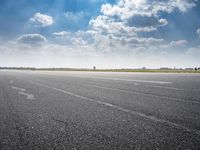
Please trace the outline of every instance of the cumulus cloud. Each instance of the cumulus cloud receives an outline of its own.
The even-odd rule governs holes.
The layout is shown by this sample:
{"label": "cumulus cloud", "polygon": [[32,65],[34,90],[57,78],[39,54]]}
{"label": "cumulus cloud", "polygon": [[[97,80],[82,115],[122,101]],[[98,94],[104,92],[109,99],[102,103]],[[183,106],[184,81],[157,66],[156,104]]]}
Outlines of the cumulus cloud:
{"label": "cumulus cloud", "polygon": [[[89,22],[89,29],[85,31],[80,31],[73,33],[69,33],[65,31],[58,32],[52,33],[57,37],[64,37],[65,41],[63,43],[69,42],[73,45],[88,46],[99,51],[105,52],[106,51],[118,51],[122,50],[126,51],[131,51],[146,50],[146,51],[154,49],[163,48],[173,48],[183,46],[188,42],[184,40],[182,40],[167,42],[163,39],[149,36],[144,37],[140,34],[143,32],[152,32],[157,30],[160,28],[169,24],[168,20],[158,16],[159,12],[171,13],[176,9],[182,12],[185,12],[189,9],[195,6],[195,1],[189,0],[191,1],[185,0],[181,1],[177,0],[173,1],[171,0],[163,1],[154,0],[156,1],[148,0],[119,0],[115,5],[107,4],[103,4],[101,7],[101,14],[95,18],[91,19]],[[76,14],[71,12],[66,12],[65,17],[72,20],[76,20],[82,16],[84,16],[82,12]]]}
{"label": "cumulus cloud", "polygon": [[[74,32],[61,31],[52,33],[54,35],[55,39],[54,43],[44,42],[48,40],[43,36],[39,34],[29,34],[23,35],[17,38],[17,43],[26,43],[24,44],[9,44],[4,46],[0,46],[0,48],[12,50],[13,52],[22,50],[23,49],[27,49],[33,53],[29,56],[44,66],[75,67],[86,67],[96,65],[103,68],[109,67],[113,68],[124,67],[137,67],[138,64],[148,67],[147,64],[154,66],[158,65],[158,63],[164,65],[164,60],[168,66],[170,61],[173,66],[174,62],[164,58],[171,58],[168,49],[179,49],[187,44],[187,40],[167,41],[161,37],[157,38],[152,36],[147,32],[154,32],[166,26],[170,23],[166,18],[159,16],[160,12],[171,13],[175,10],[179,11],[183,13],[195,6],[195,1],[191,0],[119,0],[115,5],[107,4],[102,5],[101,10],[101,14],[89,21],[89,26],[87,30]],[[44,27],[53,24],[53,18],[49,19],[44,19],[46,15],[38,13],[30,20]],[[82,12],[79,13],[65,12],[65,20],[73,21],[80,24],[80,18],[84,18],[85,14]],[[193,52],[198,52],[199,48],[192,48],[188,50],[188,54]],[[187,60],[185,59],[182,59],[176,60],[182,64],[181,60]],[[40,44],[40,46],[36,47],[32,46]],[[42,61],[38,60],[40,55]],[[34,50],[38,48],[38,52]],[[119,64],[118,67],[114,65]],[[197,31],[198,35],[199,31]]]}
{"label": "cumulus cloud", "polygon": [[[170,55],[166,53],[161,55],[160,52],[160,48],[156,46],[165,42],[161,39],[149,38],[141,38],[137,37],[120,39],[112,39],[116,37],[104,36],[97,33],[95,44],[91,44],[83,38],[86,34],[92,34],[81,31],[79,31],[71,35],[72,45],[65,45],[57,44],[49,42],[45,42],[39,46],[36,47],[28,41],[28,44],[18,44],[24,42],[25,37],[31,37],[23,35],[18,38],[17,42],[13,41],[0,45],[0,50],[3,55],[0,55],[0,62],[2,65],[19,66],[24,66],[25,63],[27,66],[40,67],[86,67],[90,68],[95,65],[98,68],[132,68],[145,66],[148,67],[159,67],[161,64],[165,66],[165,63],[168,67],[171,64],[173,67],[174,61],[178,61],[177,65],[181,65],[185,64],[190,63],[190,60],[183,58],[178,57],[180,56],[174,56],[177,60],[170,60]],[[176,43],[185,43],[183,42],[174,42],[170,45],[174,45]],[[126,45],[124,45],[119,41],[124,41]],[[193,61],[198,63],[198,58]],[[199,52],[196,48],[195,51]],[[26,39],[24,43],[27,43]],[[194,48],[192,51],[194,54]],[[131,47],[127,47],[131,45]],[[184,62],[180,61],[184,60]]]}
{"label": "cumulus cloud", "polygon": [[39,12],[35,14],[34,17],[30,18],[30,21],[40,26],[44,27],[52,25],[54,22],[53,17],[45,14],[42,14]]}
{"label": "cumulus cloud", "polygon": [[[101,10],[101,14],[102,12],[103,16],[108,16],[110,20],[115,21],[115,20],[120,21],[126,23],[127,26],[134,26],[136,22],[138,26],[147,26],[156,28],[158,27],[165,26],[169,23],[168,22],[165,18],[159,18],[159,13],[161,12],[170,13],[177,9],[182,12],[185,12],[196,5],[196,0],[168,0],[164,1],[152,0],[119,0],[117,4],[113,5],[109,4],[106,4],[102,5]],[[152,30],[147,30],[150,31]]]}
{"label": "cumulus cloud", "polygon": [[200,37],[200,28],[198,30],[197,28],[197,33]]}
{"label": "cumulus cloud", "polygon": [[168,21],[166,19],[160,18],[162,19],[159,19],[160,26],[164,26],[168,25]]}
{"label": "cumulus cloud", "polygon": [[96,44],[101,43],[107,44],[112,47],[116,46],[119,47],[119,44],[126,45],[135,49],[139,49],[142,47],[155,47],[151,45],[157,45],[157,47],[162,46],[167,48],[175,47],[179,47],[182,45],[186,44],[186,40],[173,41],[167,45],[163,44],[164,40],[165,39],[153,37],[142,37],[140,33],[143,32],[150,32],[155,31],[159,28],[163,27],[169,24],[168,20],[165,18],[161,18],[159,14],[161,12],[167,13],[171,13],[176,10],[178,10],[183,13],[196,6],[196,0],[137,0],[119,0],[117,3],[112,5],[107,3],[101,6],[101,14],[95,18],[91,19],[89,23],[90,29],[89,31],[93,37]]}
{"label": "cumulus cloud", "polygon": [[113,16],[117,16],[121,18],[121,19],[125,19],[130,18],[130,17],[139,15],[142,16],[157,16],[159,12],[163,12],[170,13],[176,9],[177,9],[182,12],[186,12],[187,10],[192,8],[192,7],[196,6],[196,0],[160,0],[119,0],[119,1],[116,5],[106,4],[102,5],[101,11],[104,15]]}
{"label": "cumulus cloud", "polygon": [[20,43],[34,45],[32,46],[36,45],[41,44],[47,41],[47,39],[43,36],[39,34],[25,34],[17,38],[17,42]]}
{"label": "cumulus cloud", "polygon": [[[42,45],[37,47],[30,46],[26,44],[19,44],[14,42],[11,42],[0,45],[0,50],[3,55],[0,55],[0,62],[2,66],[19,66],[42,67],[70,67],[91,68],[95,65],[98,68],[136,68],[145,66],[149,68],[150,67],[160,67],[160,65],[167,66],[173,66],[176,61],[176,65],[184,66],[184,65],[188,66],[188,64],[195,64],[199,62],[199,58],[188,59],[187,57],[180,57],[180,55],[172,54],[177,56],[172,57],[168,54],[161,55],[155,52],[152,47],[151,51],[146,51],[146,47],[134,48],[134,51],[128,51],[127,47],[119,46],[118,48],[123,51],[112,51],[115,50],[111,48],[109,52],[109,47],[105,46],[105,51],[103,52],[96,49],[95,45],[90,45],[92,46],[87,45],[81,46],[77,44],[73,45],[63,45],[48,43]],[[198,49],[193,49],[193,54],[195,50],[195,54],[199,57]],[[154,42],[152,38],[149,42]],[[126,50],[126,53],[122,52]],[[104,46],[104,43],[101,44]]]}
{"label": "cumulus cloud", "polygon": [[[70,41],[73,45],[77,45],[81,46],[85,45],[90,46],[94,49],[104,51],[121,51],[118,49],[136,51],[141,49],[146,51],[154,49],[163,48],[174,48],[183,46],[187,44],[187,41],[183,40],[174,41],[168,42],[163,39],[149,36],[143,37],[141,33],[147,32],[151,32],[155,31],[159,28],[163,27],[169,24],[168,20],[166,18],[160,17],[159,13],[162,12],[167,13],[171,13],[175,10],[179,10],[181,12],[185,12],[187,11],[196,5],[196,0],[146,0],[118,0],[117,3],[112,5],[108,3],[101,6],[101,14],[95,18],[91,19],[89,22],[89,29],[85,31],[79,31],[75,33],[70,33],[70,40],[68,37],[67,40]],[[84,16],[83,12],[78,13],[66,12],[65,15],[66,18],[77,21],[77,18],[80,18],[80,16]],[[59,37],[69,36],[69,34],[65,31],[52,33],[56,36]]]}
{"label": "cumulus cloud", "polygon": [[[180,11],[185,12],[189,9],[190,9],[196,6],[196,3],[194,3],[198,1],[196,0],[177,0],[173,3],[174,7],[177,7]],[[172,0],[171,1],[172,3]]]}

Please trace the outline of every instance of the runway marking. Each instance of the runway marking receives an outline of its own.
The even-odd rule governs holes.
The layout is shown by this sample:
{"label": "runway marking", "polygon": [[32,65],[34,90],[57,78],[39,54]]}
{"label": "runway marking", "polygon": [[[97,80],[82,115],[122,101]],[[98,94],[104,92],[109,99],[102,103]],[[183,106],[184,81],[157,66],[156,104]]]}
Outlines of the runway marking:
{"label": "runway marking", "polygon": [[[153,85],[142,84],[138,83],[134,83],[135,82],[139,81],[137,80],[132,80],[133,82],[132,84],[130,81],[129,84],[130,84],[142,86],[149,87],[158,88],[170,90],[185,91],[200,91],[200,89],[185,89],[173,87],[167,86]],[[144,83],[147,82],[146,83],[150,83],[154,82],[155,84],[156,81],[147,81],[141,80],[145,82]],[[166,84],[172,84],[172,82],[164,82],[165,85]],[[105,78],[90,78],[91,79],[103,79],[101,80],[105,79]],[[112,80],[117,81],[117,80],[110,78],[106,78],[106,79],[108,79]],[[158,81],[158,82],[162,82],[164,81]],[[80,77],[78,78],[82,78],[84,77]],[[125,81],[127,80],[123,80],[121,81]]]}
{"label": "runway marking", "polygon": [[159,88],[172,90],[183,91],[192,91],[196,92],[200,91],[200,89],[185,89],[173,87],[165,86],[167,87],[162,86],[150,85],[143,85],[147,87],[152,87]]}
{"label": "runway marking", "polygon": [[129,79],[115,78],[104,78],[100,77],[102,78],[93,78],[96,79],[100,79],[111,80],[122,81],[135,82],[148,83],[161,84],[171,84],[172,82],[161,81],[157,81],[145,80],[141,80]]}
{"label": "runway marking", "polygon": [[27,96],[26,97],[26,99],[33,100],[34,98],[35,97],[31,94],[23,92],[18,92],[19,94]]}
{"label": "runway marking", "polygon": [[[68,76],[63,76],[66,77],[80,78],[93,79],[99,79],[116,80],[129,81],[138,82],[136,81],[143,83],[156,83],[154,82],[159,83],[161,83],[161,85],[164,84],[171,84],[174,82],[159,81],[155,81],[141,80],[123,79],[125,80],[118,78],[108,78],[98,77],[100,78],[96,77],[98,78],[93,77],[89,78],[90,77],[76,76],[66,75]],[[174,87],[167,86],[151,85],[142,84],[136,83],[129,83],[135,85],[139,85],[149,87],[159,88],[172,90],[183,91],[200,91],[200,89],[186,89]],[[56,77],[61,77],[61,76],[53,74],[54,75],[50,74],[44,74],[46,75]]]}
{"label": "runway marking", "polygon": [[[151,85],[136,83],[130,83],[131,81],[134,82],[149,83],[155,83],[163,85],[166,84],[172,84],[173,82],[157,81],[140,80],[131,80],[127,79],[111,78],[89,78],[92,79],[100,79],[105,80],[103,79],[118,81],[116,80],[123,81],[129,81],[129,83],[135,85],[139,85],[148,87],[159,88],[171,90],[184,91],[200,91],[200,89],[186,89],[174,87],[166,86],[155,85]],[[83,77],[77,77],[80,78],[85,78]]]}
{"label": "runway marking", "polygon": [[25,92],[27,90],[22,88],[16,87],[13,86],[12,88],[18,90],[23,91],[21,92]]}
{"label": "runway marking", "polygon": [[[155,85],[151,85],[139,84],[142,83],[152,83],[163,84],[161,85],[166,84],[172,84],[172,82],[159,81],[155,81],[141,80],[131,80],[127,79],[111,78],[89,78],[92,79],[100,79],[105,80],[103,79],[107,80],[122,81],[137,82],[141,82],[139,83],[130,83],[134,85],[139,85],[149,87],[159,88],[166,89],[174,90],[185,91],[198,91],[200,90],[196,90],[192,89],[193,90],[187,89],[183,89],[174,87],[164,86]],[[83,77],[77,77],[80,78],[85,78]],[[76,76],[75,78],[77,78]]]}
{"label": "runway marking", "polygon": [[185,91],[189,91],[191,90],[178,88],[175,87],[163,86],[149,85],[141,85],[143,86],[150,87],[159,88],[172,90]]}
{"label": "runway marking", "polygon": [[34,95],[27,93],[26,94],[26,89],[21,88],[17,87],[13,87],[15,86],[11,87],[16,90],[18,90],[18,94],[26,96],[26,99],[31,100],[35,99],[34,98]]}
{"label": "runway marking", "polygon": [[67,91],[59,88],[54,87],[39,83],[28,81],[30,82],[37,85],[51,89],[52,89],[59,92],[81,99],[95,103],[112,108],[119,111],[133,115],[136,115],[140,117],[145,118],[149,120],[151,120],[155,122],[160,122],[158,123],[166,124],[170,126],[176,127],[176,128],[184,130],[191,133],[196,134],[200,136],[200,131],[195,129],[191,129],[182,125],[172,122],[170,122],[170,121],[158,118],[155,116],[150,116],[143,113],[138,112],[124,108],[121,107],[110,103],[104,102],[83,96]]}
{"label": "runway marking", "polygon": [[[131,80],[127,79],[113,78],[89,78],[92,79],[104,79],[118,81],[127,81],[132,82],[130,81],[134,82],[147,83],[152,83],[164,85],[167,84],[172,84],[173,82],[157,81],[141,80],[135,80],[129,79]],[[200,89],[186,89],[174,87],[167,86],[153,85],[142,84],[136,83],[130,83],[134,85],[139,85],[149,87],[159,88],[172,90],[185,91],[200,91]],[[80,77],[78,78],[82,78],[84,77]]]}
{"label": "runway marking", "polygon": [[[185,91],[200,91],[200,89],[186,89],[174,87],[166,86],[155,85],[151,85],[136,83],[128,83],[131,84],[141,86],[149,87],[158,88],[170,90]],[[172,84],[172,82],[164,82],[165,85],[166,84]],[[92,79],[104,79],[106,78],[89,78]],[[135,80],[131,80],[134,82],[138,82],[136,80],[134,81]],[[112,81],[112,78],[107,78],[107,79],[111,79]],[[150,83],[152,81],[148,82],[147,80],[147,83]],[[159,82],[163,82],[164,81],[157,81]],[[84,77],[80,77],[78,78],[82,78]],[[144,81],[143,79],[142,81]],[[154,82],[153,80],[152,82]]]}
{"label": "runway marking", "polygon": [[[135,85],[139,85],[149,87],[159,88],[172,90],[183,91],[200,91],[200,89],[185,89],[173,87],[166,86],[152,85],[148,85],[136,83],[129,83]],[[113,79],[114,80],[119,78],[113,78],[115,79],[111,78],[96,78],[92,77],[94,78],[89,78],[90,79],[111,79],[111,80]],[[163,82],[167,84],[171,84],[174,82],[170,82],[158,81],[159,82]],[[82,77],[78,76],[79,77],[75,76],[77,77],[73,76],[69,76],[69,77],[78,78],[84,78],[86,77]],[[53,77],[57,76],[55,77],[61,77],[57,75],[52,75],[48,74],[48,76],[53,76]],[[137,81],[139,80],[131,80],[134,82],[139,81],[137,82],[141,81],[141,80]],[[158,82],[156,81],[149,81],[151,82]],[[143,83],[143,81],[146,82],[145,80],[142,80]],[[147,82],[149,83],[149,82],[148,80]],[[88,79],[88,77],[86,78]]]}
{"label": "runway marking", "polygon": [[88,86],[95,87],[103,89],[111,90],[115,91],[119,91],[127,93],[132,94],[136,93],[142,95],[152,96],[160,98],[164,98],[169,100],[170,99],[176,101],[187,103],[189,103],[200,104],[200,103],[199,101],[191,100],[190,101],[186,100],[180,98],[170,97],[159,95],[158,95],[151,93],[146,93],[139,91],[130,91],[116,88],[108,87],[101,86],[95,85],[87,84]]}
{"label": "runway marking", "polygon": [[[196,90],[192,89],[193,90],[188,89],[184,89],[173,87],[165,86],[153,85],[149,85],[137,83],[133,83],[137,81],[136,80],[131,80],[134,82],[132,83],[129,82],[129,84],[137,85],[142,86],[150,87],[157,88],[167,89],[171,90],[186,91],[200,91],[200,90]],[[105,78],[90,78],[91,79],[103,79],[101,80],[105,79]],[[167,84],[172,84],[172,82],[164,82]],[[106,79],[108,79],[112,80],[113,79],[111,78],[106,78]],[[78,77],[81,78],[85,78],[83,77]],[[146,81],[149,83],[152,81],[150,81],[150,82]],[[162,82],[164,81],[160,81],[158,82]],[[116,81],[114,78],[113,80]],[[147,82],[143,80],[142,80],[142,81]],[[156,81],[153,81],[151,82],[155,82]]]}
{"label": "runway marking", "polygon": [[[104,79],[118,81],[127,81],[132,82],[130,81],[134,82],[147,83],[152,83],[164,85],[165,84],[172,84],[172,82],[159,81],[155,81],[141,80],[131,80],[127,79],[111,78],[93,78],[96,79]],[[166,89],[174,90],[185,91],[200,91],[200,89],[184,89],[173,87],[166,86],[152,85],[148,85],[136,83],[133,83],[133,85],[139,85],[149,87],[159,88]]]}

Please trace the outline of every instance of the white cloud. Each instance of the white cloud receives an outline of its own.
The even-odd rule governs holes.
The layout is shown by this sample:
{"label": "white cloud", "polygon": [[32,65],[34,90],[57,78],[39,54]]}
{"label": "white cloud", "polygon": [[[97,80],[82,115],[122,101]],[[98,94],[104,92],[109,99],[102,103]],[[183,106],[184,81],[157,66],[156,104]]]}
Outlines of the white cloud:
{"label": "white cloud", "polygon": [[[70,40],[68,37],[67,39],[72,45],[83,46],[88,46],[99,51],[105,52],[112,51],[139,51],[137,50],[147,51],[162,48],[168,49],[180,47],[186,45],[187,41],[183,40],[174,41],[168,42],[163,39],[149,36],[148,37],[144,37],[139,33],[144,32],[150,32],[158,30],[160,28],[169,24],[168,20],[164,18],[160,18],[158,14],[160,12],[171,13],[176,9],[182,12],[185,12],[189,9],[195,6],[195,1],[191,0],[168,0],[164,1],[154,0],[119,0],[117,4],[113,5],[107,4],[102,5],[101,10],[101,14],[95,18],[91,19],[89,22],[89,29],[85,31],[81,31],[71,34],[70,35]],[[79,17],[84,15],[83,12],[78,13],[66,12],[65,15],[66,18],[77,21]],[[145,25],[134,25],[135,17],[139,17],[142,20],[146,19]],[[53,34],[57,36],[63,36],[68,34],[65,32],[59,32]]]}
{"label": "white cloud", "polygon": [[182,46],[187,44],[188,42],[185,40],[177,40],[179,41],[174,41],[170,42],[170,45],[173,46]]}
{"label": "white cloud", "polygon": [[[174,7],[177,7],[180,11],[185,12],[189,9],[191,9],[191,8],[196,6],[196,3],[194,3],[198,1],[196,0],[176,0],[174,3]],[[171,1],[172,3],[172,0]]]}
{"label": "white cloud", "polygon": [[162,19],[159,19],[160,26],[164,26],[168,25],[168,21],[166,19],[160,18]]}
{"label": "white cloud", "polygon": [[60,37],[64,37],[70,35],[70,32],[64,31],[60,31],[62,32],[54,32],[53,35]]}
{"label": "white cloud", "polygon": [[[156,50],[162,48],[169,49],[184,46],[188,41],[182,40],[168,42],[163,39],[149,36],[148,37],[144,37],[139,33],[144,32],[150,32],[158,30],[160,27],[168,25],[168,21],[164,18],[161,18],[157,15],[159,11],[170,13],[176,8],[181,11],[185,10],[178,7],[183,7],[188,9],[194,6],[193,2],[189,5],[187,1],[183,1],[184,4],[181,5],[181,2],[177,0],[171,4],[172,2],[171,0],[165,1],[161,1],[141,0],[120,0],[116,5],[106,4],[102,5],[101,10],[101,14],[95,18],[91,19],[89,22],[89,30],[83,31],[79,31],[75,33],[70,33],[70,38],[66,38],[72,45],[83,46],[87,46],[91,49],[96,49],[96,51],[106,52],[113,51],[119,52],[120,51],[142,51],[145,53],[144,51]],[[152,23],[146,26],[134,26],[134,24],[129,23],[129,18],[134,20],[137,15],[143,19],[145,17]],[[66,12],[65,15],[67,18],[71,18],[73,20],[77,20],[77,15],[71,12]],[[62,36],[67,35],[67,32],[58,32],[53,35]]]}
{"label": "white cloud", "polygon": [[197,28],[197,33],[200,37],[200,28],[198,30]]}
{"label": "white cloud", "polygon": [[17,38],[17,42],[20,43],[34,45],[32,46],[36,45],[41,44],[47,41],[47,39],[43,36],[39,34],[25,34]]}
{"label": "white cloud", "polygon": [[72,40],[72,44],[77,45],[84,45],[88,44],[87,41],[80,37],[75,37],[70,40]]}
{"label": "white cloud", "polygon": [[96,18],[91,20],[90,20],[89,24],[92,30],[93,30],[100,34],[112,34],[118,36],[125,36],[123,35],[130,36],[135,36],[136,34],[134,30],[136,29],[134,28],[132,28],[128,26],[124,26],[126,25],[122,22],[117,22],[110,20],[111,19],[107,16],[103,16],[101,15]]}
{"label": "white cloud", "polygon": [[171,41],[170,43],[162,45],[160,45],[161,48],[168,49],[176,49],[184,46],[189,42],[186,40],[178,40],[176,41]]}
{"label": "white cloud", "polygon": [[[186,59],[188,57],[183,57],[178,55],[171,57],[169,53],[161,53],[161,49],[157,46],[164,43],[163,39],[145,38],[141,38],[137,37],[129,38],[124,37],[124,39],[117,39],[117,37],[105,36],[98,33],[95,37],[95,44],[90,44],[82,38],[86,34],[92,34],[80,31],[71,36],[72,40],[70,45],[54,44],[50,42],[45,42],[39,46],[35,46],[28,39],[28,44],[21,44],[22,43],[27,43],[27,40],[22,40],[33,36],[27,36],[23,35],[15,41],[5,42],[0,46],[0,50],[2,54],[0,57],[0,62],[2,66],[22,66],[45,67],[81,67],[83,68],[88,67],[92,68],[94,65],[98,68],[127,68],[144,67],[142,66],[150,67],[169,66],[173,66],[174,64],[182,66],[187,65],[192,63],[197,64],[200,58]],[[191,49],[191,53],[198,54],[198,49]],[[175,46],[175,43],[185,43],[183,42],[175,42],[175,41],[170,43]],[[127,43],[124,45],[118,41],[123,41]]]}
{"label": "white cloud", "polygon": [[186,53],[187,54],[196,55],[194,56],[199,57],[200,53],[200,44],[199,46],[191,48],[188,49]]}
{"label": "white cloud", "polygon": [[126,19],[136,15],[147,16],[157,16],[158,12],[165,12],[170,13],[175,9],[177,9],[181,11],[181,12],[185,12],[195,6],[196,6],[195,2],[197,1],[195,0],[168,0],[164,1],[154,0],[119,0],[119,2],[115,5],[106,4],[102,5],[101,11],[104,15],[113,16],[118,16],[122,19]]}
{"label": "white cloud", "polygon": [[35,14],[33,18],[30,18],[30,21],[34,23],[43,27],[49,26],[53,24],[54,22],[53,17],[45,14],[42,14],[39,12]]}
{"label": "white cloud", "polygon": [[154,22],[155,26],[156,27],[165,26],[169,23],[168,22],[167,20],[163,18],[159,18],[159,13],[161,12],[170,13],[177,9],[182,12],[186,12],[187,11],[193,7],[196,6],[196,0],[161,0],[163,1],[155,0],[119,0],[119,1],[116,5],[106,4],[102,5],[101,9],[101,13],[106,16],[115,20],[114,18],[118,18],[116,19],[127,23],[128,21],[132,20],[132,22],[135,22],[135,17],[145,17],[147,18],[143,18],[146,20],[145,23],[148,24],[148,19],[147,21],[148,16],[150,18],[149,20],[152,25],[152,21]]}
{"label": "white cloud", "polygon": [[[168,20],[164,18],[160,18],[159,12],[171,13],[175,10],[179,10],[181,12],[185,12],[192,8],[192,7],[196,6],[196,0],[136,0],[119,0],[116,4],[112,5],[107,3],[101,6],[101,14],[89,22],[90,28],[88,32],[93,36],[95,44],[98,45],[98,43],[103,43],[109,47],[119,47],[120,44],[124,46],[132,47],[132,49],[140,49],[140,47],[146,47],[146,49],[157,48],[159,47],[172,48],[183,46],[188,42],[184,40],[172,41],[165,45],[164,43],[164,39],[158,39],[154,37],[144,37],[139,33],[144,32],[150,32],[158,30],[160,28],[169,24]],[[141,21],[141,24],[135,24],[138,20]]]}
{"label": "white cloud", "polygon": [[[145,32],[153,32],[169,24],[168,20],[159,16],[159,12],[172,13],[175,9],[181,12],[185,12],[195,6],[195,1],[191,0],[119,0],[116,5],[106,4],[101,6],[101,14],[95,18],[90,20],[88,30],[80,31],[73,33],[65,31],[56,32],[52,33],[55,38],[54,44],[49,42],[44,42],[48,40],[43,36],[39,34],[28,34],[18,37],[15,44],[0,45],[0,49],[4,50],[5,49],[16,55],[14,59],[6,62],[19,62],[21,60],[26,61],[22,58],[29,58],[26,63],[29,63],[30,58],[36,66],[48,67],[56,66],[63,67],[91,67],[97,64],[97,67],[108,68],[117,68],[122,67],[131,68],[144,66],[153,67],[167,64],[168,66],[171,62],[172,66],[176,60],[179,64],[190,63],[190,60],[180,59],[178,54],[177,60],[170,59],[177,56],[170,57],[170,49],[183,48],[186,52],[186,47],[183,47],[187,44],[187,40],[167,41],[161,38],[151,37],[151,34],[142,34]],[[44,27],[53,24],[53,18],[49,19],[43,19],[46,18],[43,14],[38,13],[30,20]],[[77,23],[81,23],[81,18],[84,18],[86,14],[83,12],[78,13],[66,12],[64,17],[68,21],[73,21]],[[144,25],[136,25],[134,24],[136,17],[138,17],[145,22]],[[198,47],[189,49],[187,54],[199,52],[199,48]],[[22,50],[27,50],[26,54],[22,54]],[[199,62],[199,60],[195,58],[194,62]],[[27,51],[32,53],[27,55]],[[39,45],[41,46],[34,47],[34,45]],[[18,59],[19,61],[13,61]]]}

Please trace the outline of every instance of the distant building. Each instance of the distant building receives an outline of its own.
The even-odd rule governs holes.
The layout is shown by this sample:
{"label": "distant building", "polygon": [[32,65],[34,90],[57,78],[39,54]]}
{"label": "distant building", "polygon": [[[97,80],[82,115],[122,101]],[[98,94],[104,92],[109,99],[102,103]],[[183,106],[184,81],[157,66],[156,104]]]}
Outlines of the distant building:
{"label": "distant building", "polygon": [[93,66],[93,70],[96,70],[96,66]]}
{"label": "distant building", "polygon": [[170,70],[172,69],[167,67],[164,67],[160,68],[160,70]]}
{"label": "distant building", "polygon": [[192,68],[185,68],[185,70],[195,70]]}

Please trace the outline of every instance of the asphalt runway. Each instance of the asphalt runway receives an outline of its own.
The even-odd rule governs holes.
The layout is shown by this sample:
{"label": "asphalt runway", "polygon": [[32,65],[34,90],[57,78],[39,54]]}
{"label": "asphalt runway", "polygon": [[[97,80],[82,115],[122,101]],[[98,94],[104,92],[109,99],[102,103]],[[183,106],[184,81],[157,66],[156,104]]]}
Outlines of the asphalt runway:
{"label": "asphalt runway", "polygon": [[200,74],[182,74],[148,73],[114,73],[92,72],[68,72],[34,71],[8,71],[0,70],[0,150],[25,149],[48,149],[90,150],[103,149],[107,150],[152,149],[164,149],[169,150],[177,149],[184,150],[192,149],[196,150],[200,149]]}

